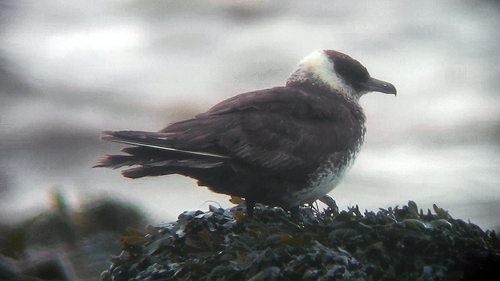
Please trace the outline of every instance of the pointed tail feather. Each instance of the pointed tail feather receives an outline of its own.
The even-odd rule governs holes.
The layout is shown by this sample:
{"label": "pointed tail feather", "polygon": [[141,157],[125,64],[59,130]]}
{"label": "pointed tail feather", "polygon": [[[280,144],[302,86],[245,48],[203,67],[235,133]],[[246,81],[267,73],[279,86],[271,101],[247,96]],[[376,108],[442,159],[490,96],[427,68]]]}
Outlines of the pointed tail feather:
{"label": "pointed tail feather", "polygon": [[158,168],[159,167],[145,167],[141,166],[125,170],[121,172],[123,176],[129,178],[134,179],[143,177],[148,176],[157,176],[170,174],[174,174],[176,172],[165,170],[164,168],[163,170]]}
{"label": "pointed tail feather", "polygon": [[139,166],[128,169],[122,171],[122,175],[129,178],[138,178],[148,176],[156,176],[172,174],[180,174],[193,177],[197,174],[202,170],[208,170],[219,167],[223,166],[224,162],[221,161],[217,162],[212,161],[192,160],[165,160],[165,161],[153,163],[150,165]]}
{"label": "pointed tail feather", "polygon": [[120,150],[128,155],[107,155],[99,160],[93,167],[104,167],[116,169],[125,166],[136,166],[122,171],[123,176],[130,178],[138,178],[146,176],[157,176],[177,173],[189,176],[193,176],[203,170],[207,171],[222,166],[229,157],[221,155],[205,152],[181,150],[171,147],[172,140],[168,138],[168,133],[158,133],[135,131],[104,131],[101,138],[102,140],[134,145],[133,147],[126,147]]}
{"label": "pointed tail feather", "polygon": [[98,160],[97,163],[91,168],[106,167],[116,169],[125,166],[131,166],[137,164],[137,161],[134,156],[126,155],[106,155]]}
{"label": "pointed tail feather", "polygon": [[193,151],[178,149],[172,147],[172,139],[168,138],[173,134],[169,133],[146,132],[140,131],[103,131],[101,136],[101,140],[114,142],[127,144],[142,147],[147,147],[161,150],[172,151],[194,155],[212,157],[216,158],[229,159],[230,157],[222,155],[207,152]]}

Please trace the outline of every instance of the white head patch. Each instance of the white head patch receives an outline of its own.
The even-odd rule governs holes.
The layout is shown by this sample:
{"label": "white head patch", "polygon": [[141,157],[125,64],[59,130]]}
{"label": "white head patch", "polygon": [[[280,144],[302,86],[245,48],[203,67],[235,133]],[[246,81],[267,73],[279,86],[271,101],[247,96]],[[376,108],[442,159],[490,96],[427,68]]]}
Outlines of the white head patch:
{"label": "white head patch", "polygon": [[337,75],[334,68],[334,64],[322,50],[319,50],[312,53],[301,60],[295,70],[291,74],[287,81],[287,82],[303,81],[312,80],[313,83],[321,83],[327,86],[333,90],[338,91],[344,94],[348,97],[353,98],[357,96],[354,92],[353,88],[345,83],[342,78]]}

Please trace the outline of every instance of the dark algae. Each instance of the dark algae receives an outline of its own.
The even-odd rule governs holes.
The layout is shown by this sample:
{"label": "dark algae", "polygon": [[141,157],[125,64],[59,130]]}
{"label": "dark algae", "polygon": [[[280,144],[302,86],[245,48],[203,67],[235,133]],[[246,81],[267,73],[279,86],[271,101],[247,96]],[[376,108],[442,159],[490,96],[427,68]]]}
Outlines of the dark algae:
{"label": "dark algae", "polygon": [[300,207],[300,220],[293,219],[281,208],[256,205],[254,218],[244,216],[244,205],[226,209],[211,207],[209,212],[187,211],[181,214],[176,222],[156,227],[148,226],[145,234],[131,229],[128,236],[122,237],[121,242],[124,251],[118,256],[112,258],[110,268],[101,275],[102,280],[358,280],[489,280],[490,276],[498,275],[500,268],[500,242],[495,231],[484,231],[475,224],[451,217],[448,212],[434,205],[434,210],[425,212],[418,210],[416,203],[411,200],[406,206],[361,212],[357,206],[340,212],[330,209],[319,211],[315,208]]}

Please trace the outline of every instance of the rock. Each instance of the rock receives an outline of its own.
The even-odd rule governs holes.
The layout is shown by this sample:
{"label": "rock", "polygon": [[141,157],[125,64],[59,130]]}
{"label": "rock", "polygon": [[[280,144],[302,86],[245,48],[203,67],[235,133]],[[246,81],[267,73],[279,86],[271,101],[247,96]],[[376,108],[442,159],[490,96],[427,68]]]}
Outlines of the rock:
{"label": "rock", "polygon": [[454,218],[445,210],[434,205],[435,214],[419,212],[415,202],[410,201],[407,206],[383,209],[376,213],[367,211],[362,214],[357,206],[341,212],[329,210],[321,212],[304,207],[299,210],[303,220],[297,223],[281,208],[256,205],[254,218],[245,217],[241,206],[225,209],[210,206],[210,212],[192,211],[181,214],[176,222],[150,230],[141,243],[123,246],[128,255],[121,255],[112,259],[113,265],[101,275],[101,280],[138,280],[142,279],[183,280],[360,280],[471,280],[484,276],[482,270],[498,275],[500,267],[500,243],[495,231],[484,231],[476,225]]}

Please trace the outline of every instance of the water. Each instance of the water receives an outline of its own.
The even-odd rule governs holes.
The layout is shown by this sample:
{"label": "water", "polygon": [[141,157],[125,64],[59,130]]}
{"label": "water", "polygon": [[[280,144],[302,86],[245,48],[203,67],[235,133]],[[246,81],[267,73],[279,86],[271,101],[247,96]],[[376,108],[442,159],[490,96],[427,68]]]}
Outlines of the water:
{"label": "water", "polygon": [[226,196],[217,195],[197,186],[192,180],[178,176],[135,180],[122,179],[117,171],[90,168],[101,155],[117,152],[121,146],[99,142],[99,131],[106,129],[158,130],[169,122],[189,117],[208,108],[216,102],[242,92],[283,84],[298,61],[315,49],[330,48],[345,52],[363,63],[374,77],[393,83],[398,90],[397,98],[373,93],[361,99],[369,121],[367,139],[359,158],[345,181],[331,193],[341,208],[354,204],[367,209],[406,204],[408,200],[414,200],[425,210],[435,204],[450,211],[453,216],[471,220],[485,229],[500,226],[500,167],[499,158],[500,116],[498,95],[500,67],[498,7],[494,1],[471,2],[451,1],[379,1],[372,3],[361,1],[189,1],[83,1],[62,4],[58,1],[21,1],[0,4],[1,25],[0,35],[0,213],[3,220],[17,220],[46,208],[45,195],[52,185],[62,185],[69,200],[77,207],[82,200],[101,194],[110,194],[139,204],[151,214],[156,222],[172,220],[185,209],[207,209],[209,204],[230,206]]}

